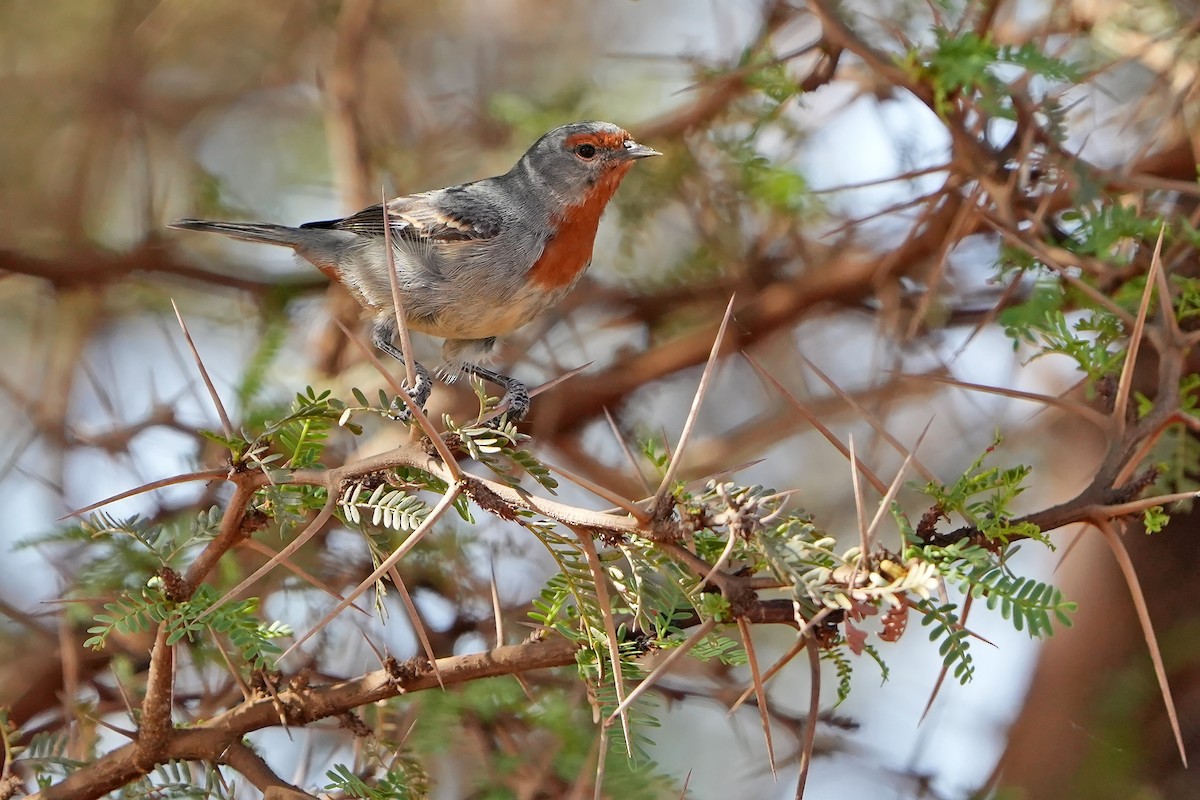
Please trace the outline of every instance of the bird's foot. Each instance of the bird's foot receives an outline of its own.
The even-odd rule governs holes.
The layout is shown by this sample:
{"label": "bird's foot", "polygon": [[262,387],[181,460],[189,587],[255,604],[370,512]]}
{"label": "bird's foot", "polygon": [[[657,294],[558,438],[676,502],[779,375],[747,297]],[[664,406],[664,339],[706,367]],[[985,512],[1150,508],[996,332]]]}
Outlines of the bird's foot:
{"label": "bird's foot", "polygon": [[[405,385],[404,390],[415,406],[423,410],[432,392],[432,382],[428,371],[419,363],[415,363],[416,381],[413,386]],[[391,404],[391,411],[386,415],[395,420],[407,422],[413,417],[408,405],[401,398],[395,397]]]}
{"label": "bird's foot", "polygon": [[524,383],[511,378],[504,384],[505,392],[501,400],[501,404],[507,403],[508,407],[506,413],[494,418],[487,424],[494,426],[507,417],[508,421],[519,422],[525,418],[531,408],[531,398],[528,390]]}

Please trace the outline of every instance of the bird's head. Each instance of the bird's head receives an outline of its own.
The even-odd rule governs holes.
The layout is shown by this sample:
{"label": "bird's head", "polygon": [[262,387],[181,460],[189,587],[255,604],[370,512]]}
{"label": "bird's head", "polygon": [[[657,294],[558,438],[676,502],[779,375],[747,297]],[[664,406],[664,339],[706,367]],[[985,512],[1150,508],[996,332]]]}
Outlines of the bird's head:
{"label": "bird's head", "polygon": [[658,151],[637,143],[627,131],[611,123],[599,121],[581,121],[562,126],[545,134],[525,154],[516,167],[529,169],[548,186],[567,206],[590,202],[607,203],[622,179],[636,160],[661,155]]}

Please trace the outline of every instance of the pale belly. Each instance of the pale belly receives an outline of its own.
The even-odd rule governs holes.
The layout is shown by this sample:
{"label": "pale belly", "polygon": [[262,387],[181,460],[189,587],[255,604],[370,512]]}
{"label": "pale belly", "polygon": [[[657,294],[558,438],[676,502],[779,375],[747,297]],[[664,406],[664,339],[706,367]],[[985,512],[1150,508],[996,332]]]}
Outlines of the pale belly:
{"label": "pale belly", "polygon": [[523,298],[514,302],[488,302],[471,309],[445,309],[433,318],[415,316],[407,322],[411,329],[439,337],[453,339],[481,339],[504,336],[527,324],[549,305],[554,302],[543,297],[533,298]]}
{"label": "pale belly", "polygon": [[[574,284],[556,287],[548,291],[532,283],[525,283],[513,294],[504,281],[497,281],[492,267],[481,267],[477,272],[463,271],[456,275],[442,270],[432,270],[416,263],[404,264],[404,260],[418,258],[417,254],[397,251],[397,271],[402,277],[399,288],[408,327],[412,330],[447,339],[479,340],[505,336],[528,323],[567,294]],[[343,280],[364,306],[386,313],[392,306],[392,294],[385,255],[381,247],[365,247],[354,254],[358,263],[345,270]]]}

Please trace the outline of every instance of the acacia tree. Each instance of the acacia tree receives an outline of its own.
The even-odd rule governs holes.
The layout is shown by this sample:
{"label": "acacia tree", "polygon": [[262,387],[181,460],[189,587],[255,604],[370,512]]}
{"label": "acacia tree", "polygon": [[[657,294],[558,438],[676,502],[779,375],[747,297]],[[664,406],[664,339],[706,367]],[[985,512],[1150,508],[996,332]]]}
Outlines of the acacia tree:
{"label": "acacia tree", "polygon": [[[62,587],[49,614],[6,596],[3,796],[71,797],[216,795],[422,797],[432,789],[463,796],[679,796],[646,739],[665,701],[713,700],[757,719],[764,738],[763,772],[779,770],[802,796],[821,734],[849,724],[830,711],[853,691],[897,669],[893,643],[918,636],[940,655],[929,703],[944,682],[979,680],[972,620],[996,614],[1037,638],[1080,619],[1050,645],[1002,765],[980,791],[1008,785],[1042,797],[1126,797],[1140,787],[1190,797],[1187,681],[1190,561],[1162,555],[1186,546],[1196,485],[1198,249],[1195,58],[1197,22],[1167,4],[1051,4],[1035,19],[1002,2],[853,12],[826,1],[765,3],[733,58],[688,61],[692,86],[662,115],[621,122],[669,157],[630,178],[598,257],[628,270],[587,280],[557,315],[509,343],[505,354],[548,378],[527,423],[514,427],[479,386],[446,388],[413,424],[393,419],[403,380],[362,345],[354,304],[306,271],[279,276],[240,265],[244,250],[195,253],[161,232],[174,209],[261,218],[280,209],[237,209],[256,196],[205,153],[227,130],[258,135],[327,157],[348,209],[376,201],[379,175],[407,190],[485,174],[554,122],[605,113],[615,94],[536,84],[545,64],[511,55],[544,37],[578,56],[588,41],[573,6],[524,8],[520,39],[480,24],[505,66],[478,77],[479,105],[437,104],[428,38],[462,22],[467,6],[349,1],[333,7],[220,7],[180,16],[170,4],[132,4],[104,12],[107,36],[59,26],[52,35],[66,54],[20,74],[21,93],[1,106],[24,121],[2,154],[10,173],[0,264],[26,292],[6,301],[30,319],[29,364],[13,364],[3,387],[21,430],[9,461],[47,479],[70,516],[25,544],[57,563]],[[920,148],[881,139],[912,162],[882,183],[901,187],[894,202],[861,214],[863,186],[814,193],[801,166],[817,116],[830,126],[865,102],[921,120]],[[105,375],[88,347],[146,312],[175,320],[168,298],[180,309],[176,340],[203,400],[129,398],[119,369]],[[1068,390],[968,383],[948,345],[1003,329],[1025,364],[1042,355],[1075,381]],[[1127,718],[1086,713],[1114,688],[1063,666],[1104,643],[1111,675],[1122,651],[1145,660],[1152,691],[1135,694],[1151,742],[1143,752],[1119,733]],[[1044,406],[1034,422],[967,420],[998,438],[950,445],[940,418],[913,430],[908,410],[966,391]],[[866,319],[892,360],[827,375],[793,333]],[[1049,548],[1094,574],[1090,541],[1102,541],[1116,570],[1070,597],[1011,558],[1019,546]],[[162,473],[108,497],[70,478],[71,459],[90,448]],[[824,513],[799,507],[807,475],[771,446],[789,440],[846,487]],[[192,465],[171,471],[136,441],[162,429],[183,435]],[[219,327],[252,317],[253,354],[238,368],[223,362]],[[13,53],[37,50],[29,9],[9,8],[5,27]],[[1051,453],[1027,467],[1007,444],[1031,431]],[[792,671],[809,681],[800,712],[774,688]],[[903,354],[924,344],[942,360],[914,377]],[[541,558],[540,587],[495,568]],[[83,391],[114,418],[104,431],[82,417]],[[127,196],[146,209],[140,223],[112,219]],[[1134,626],[1111,625],[1119,598],[1132,598]],[[1080,485],[1056,485],[1055,469],[1073,459]],[[1116,763],[1103,748],[1116,741],[1139,757]],[[116,510],[133,497],[144,503],[137,517]],[[90,79],[62,88],[64,67]],[[139,233],[113,250],[113,229]],[[248,105],[271,113],[238,123]]]}

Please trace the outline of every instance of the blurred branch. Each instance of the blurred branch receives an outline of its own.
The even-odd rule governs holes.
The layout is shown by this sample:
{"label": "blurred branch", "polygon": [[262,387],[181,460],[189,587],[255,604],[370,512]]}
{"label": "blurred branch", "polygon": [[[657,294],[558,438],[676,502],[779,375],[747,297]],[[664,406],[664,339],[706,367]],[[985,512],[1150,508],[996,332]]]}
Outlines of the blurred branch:
{"label": "blurred branch", "polygon": [[[335,42],[330,67],[326,75],[326,85],[328,138],[344,206],[349,210],[355,210],[371,204],[378,199],[378,190],[372,184],[372,167],[366,134],[363,125],[361,102],[369,96],[368,85],[367,55],[379,0],[347,0],[341,4],[335,28]],[[387,91],[396,91],[398,87],[388,86]]]}
{"label": "blurred branch", "polygon": [[[370,86],[367,55],[372,41],[373,27],[379,7],[378,0],[348,0],[341,5],[335,26],[334,49],[325,82],[327,136],[343,205],[348,213],[378,202],[380,193],[372,179],[375,173],[364,122],[366,110],[363,106],[381,87]],[[323,326],[315,345],[314,360],[322,374],[334,374],[346,353],[347,340],[340,332],[339,323],[349,327],[359,318],[360,310],[355,300],[341,284],[334,282],[327,289],[326,300],[331,319]],[[387,85],[386,92],[400,91],[400,87]]]}
{"label": "blurred branch", "polygon": [[0,249],[0,271],[43,279],[57,288],[69,288],[75,286],[100,286],[118,283],[140,274],[173,276],[212,286],[233,288],[260,297],[308,293],[324,286],[329,282],[318,273],[307,271],[282,280],[264,275],[260,278],[245,277],[254,273],[253,268],[239,267],[236,273],[210,270],[176,258],[174,252],[157,242],[149,242],[133,249],[119,253],[97,250],[75,252],[67,256],[52,258],[39,257],[16,251]]}
{"label": "blurred branch", "polygon": [[770,46],[773,35],[805,13],[804,9],[785,0],[771,0],[762,13],[763,22],[758,32],[742,53],[739,64],[690,88],[696,95],[689,103],[639,124],[636,129],[644,141],[660,141],[680,137],[692,131],[712,125],[733,103],[754,89],[750,77],[768,65],[783,63],[819,50],[817,62],[805,77],[797,82],[802,91],[812,91],[828,83],[834,77],[841,49],[833,47],[825,39],[767,61],[753,57]]}

